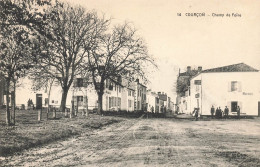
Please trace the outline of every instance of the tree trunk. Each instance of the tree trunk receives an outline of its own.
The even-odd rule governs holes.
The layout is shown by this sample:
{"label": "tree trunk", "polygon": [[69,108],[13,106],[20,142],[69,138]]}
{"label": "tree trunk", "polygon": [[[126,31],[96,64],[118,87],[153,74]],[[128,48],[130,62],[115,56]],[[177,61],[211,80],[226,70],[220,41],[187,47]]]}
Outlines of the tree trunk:
{"label": "tree trunk", "polygon": [[10,80],[7,79],[6,82],[6,123],[9,127],[11,124],[11,116],[9,106],[9,102],[10,102],[9,98],[9,94]]}
{"label": "tree trunk", "polygon": [[56,119],[56,108],[54,107],[52,108],[53,112],[53,118]]}
{"label": "tree trunk", "polygon": [[102,103],[103,105],[103,93],[98,93],[98,112],[97,110],[98,114],[102,115],[103,114],[103,110],[102,105],[103,107]]}
{"label": "tree trunk", "polygon": [[15,99],[16,93],[16,82],[15,81],[13,82],[14,86],[14,90],[12,95],[13,107],[12,105],[13,111],[13,123],[15,126],[15,116],[16,108],[16,104],[15,100],[17,99]]}
{"label": "tree trunk", "polygon": [[50,109],[50,95],[52,86],[54,79],[52,79],[50,83],[49,92],[48,90],[48,95],[47,108],[47,119],[48,121],[48,116]]}
{"label": "tree trunk", "polygon": [[38,109],[38,121],[41,121],[42,119],[42,108],[40,109]]}
{"label": "tree trunk", "polygon": [[66,106],[66,102],[68,91],[69,89],[66,87],[61,88],[63,89],[62,97],[61,104],[60,108],[61,112],[65,112]]}
{"label": "tree trunk", "polygon": [[86,111],[86,115],[88,118],[89,114],[88,105],[88,100],[87,98]]}

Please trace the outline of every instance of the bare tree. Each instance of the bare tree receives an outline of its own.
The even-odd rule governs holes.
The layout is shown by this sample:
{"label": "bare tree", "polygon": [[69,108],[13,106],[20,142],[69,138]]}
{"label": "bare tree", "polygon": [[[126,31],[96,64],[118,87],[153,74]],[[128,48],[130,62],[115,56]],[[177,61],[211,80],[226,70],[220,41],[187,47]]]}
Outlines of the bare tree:
{"label": "bare tree", "polygon": [[60,4],[52,8],[49,15],[51,19],[48,25],[45,26],[44,30],[46,35],[44,35],[45,39],[42,39],[42,44],[43,50],[36,69],[40,70],[52,78],[56,78],[59,82],[63,90],[62,95],[60,108],[63,113],[65,111],[67,95],[76,75],[82,75],[83,71],[83,65],[86,65],[87,52],[92,45],[91,43],[95,37],[92,35],[98,35],[94,30],[98,25],[99,20],[97,14],[94,12],[86,12],[85,8],[77,7],[73,7],[67,4]]}
{"label": "bare tree", "polygon": [[125,24],[116,26],[113,28],[111,33],[107,33],[100,37],[98,41],[96,46],[91,48],[88,52],[88,65],[90,69],[92,76],[94,85],[98,95],[98,113],[102,113],[102,100],[104,92],[105,85],[105,81],[108,79],[115,81],[118,81],[118,78],[124,77],[130,79],[137,75],[145,77],[145,70],[146,63],[151,63],[149,64],[155,65],[152,57],[148,54],[146,45],[142,39],[136,34],[136,31],[130,24],[126,23]]}

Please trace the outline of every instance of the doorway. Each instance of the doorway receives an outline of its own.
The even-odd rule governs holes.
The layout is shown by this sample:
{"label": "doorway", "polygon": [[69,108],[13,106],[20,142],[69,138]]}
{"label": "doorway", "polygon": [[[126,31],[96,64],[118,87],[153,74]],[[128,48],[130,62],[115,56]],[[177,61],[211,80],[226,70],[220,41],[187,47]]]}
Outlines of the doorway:
{"label": "doorway", "polygon": [[42,94],[36,94],[36,109],[41,109],[42,107]]}
{"label": "doorway", "polygon": [[231,101],[231,112],[238,112],[236,111],[238,103],[237,101],[233,101],[232,103]]}

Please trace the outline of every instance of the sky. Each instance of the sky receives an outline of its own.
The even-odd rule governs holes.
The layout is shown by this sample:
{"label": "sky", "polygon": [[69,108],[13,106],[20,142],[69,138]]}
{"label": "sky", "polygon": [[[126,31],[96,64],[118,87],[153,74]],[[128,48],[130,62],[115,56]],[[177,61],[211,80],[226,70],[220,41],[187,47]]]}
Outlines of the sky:
{"label": "sky", "polygon": [[[99,13],[113,18],[112,24],[124,23],[125,21],[133,23],[138,31],[138,34],[144,38],[148,46],[149,53],[154,56],[159,68],[156,72],[150,74],[149,78],[151,83],[148,86],[153,89],[151,90],[165,92],[174,99],[174,89],[179,69],[184,72],[187,66],[191,66],[196,69],[198,65],[205,69],[240,63],[243,62],[255,68],[260,70],[260,1],[256,0],[231,0],[227,1],[213,0],[210,1],[206,0],[73,0],[73,4],[82,6],[89,10],[95,10]],[[206,17],[191,17],[185,16],[185,13],[195,13],[205,13]],[[224,17],[212,17],[217,14],[224,14]],[[233,17],[232,13],[240,15],[242,17]],[[230,14],[231,16],[227,18],[226,14]],[[181,16],[176,15],[181,12]]]}

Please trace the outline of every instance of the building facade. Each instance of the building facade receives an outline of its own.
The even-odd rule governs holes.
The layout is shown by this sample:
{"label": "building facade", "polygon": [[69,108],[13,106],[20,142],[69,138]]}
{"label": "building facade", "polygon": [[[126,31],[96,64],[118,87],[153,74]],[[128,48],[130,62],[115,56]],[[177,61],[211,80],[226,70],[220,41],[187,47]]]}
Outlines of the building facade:
{"label": "building facade", "polygon": [[147,90],[147,110],[148,112],[159,113],[160,108],[159,97],[157,93],[150,91],[152,90]]}
{"label": "building facade", "polygon": [[210,109],[213,105],[215,108],[220,107],[223,111],[226,105],[229,109],[231,115],[236,115],[236,109],[238,105],[241,110],[241,115],[260,116],[260,76],[259,71],[243,63],[227,66],[205,70],[191,79],[190,84],[190,96],[187,100],[189,106],[190,104],[189,110],[191,113],[194,108],[200,108],[200,115],[210,115]]}
{"label": "building facade", "polygon": [[135,95],[135,101],[134,105],[135,111],[146,111],[147,109],[146,97],[146,93],[147,89],[145,85],[140,82],[139,79],[136,79],[135,83],[134,81]]}
{"label": "building facade", "polygon": [[202,71],[202,67],[200,66],[196,69],[191,69],[191,66],[187,66],[187,70],[184,72],[179,72],[179,74],[177,78],[176,93],[177,93],[176,102],[176,109],[178,113],[189,113],[189,108],[190,106],[188,105],[190,89],[190,82],[191,78],[195,76]]}

